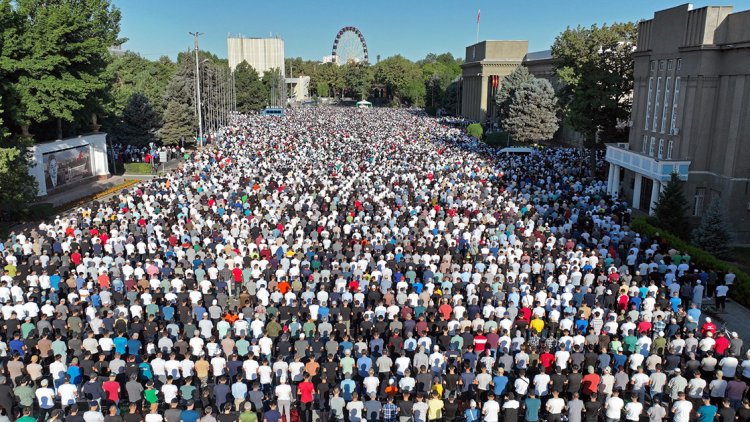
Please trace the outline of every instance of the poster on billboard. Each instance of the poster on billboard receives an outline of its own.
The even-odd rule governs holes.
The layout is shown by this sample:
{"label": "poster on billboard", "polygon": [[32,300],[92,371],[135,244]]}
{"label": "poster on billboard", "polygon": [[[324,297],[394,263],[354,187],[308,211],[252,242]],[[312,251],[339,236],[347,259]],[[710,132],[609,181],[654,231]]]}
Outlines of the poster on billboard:
{"label": "poster on billboard", "polygon": [[44,171],[46,187],[48,191],[56,189],[64,185],[84,179],[92,175],[90,155],[90,145],[84,145],[51,152],[43,154]]}

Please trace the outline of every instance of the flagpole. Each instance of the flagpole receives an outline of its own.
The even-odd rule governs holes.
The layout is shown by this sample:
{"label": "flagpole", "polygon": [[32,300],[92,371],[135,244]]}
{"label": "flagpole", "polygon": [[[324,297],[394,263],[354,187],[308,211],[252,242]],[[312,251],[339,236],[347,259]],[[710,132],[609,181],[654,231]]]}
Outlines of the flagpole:
{"label": "flagpole", "polygon": [[477,24],[476,39],[476,43],[480,42],[479,41],[480,23],[481,10],[479,9],[478,8],[477,20]]}

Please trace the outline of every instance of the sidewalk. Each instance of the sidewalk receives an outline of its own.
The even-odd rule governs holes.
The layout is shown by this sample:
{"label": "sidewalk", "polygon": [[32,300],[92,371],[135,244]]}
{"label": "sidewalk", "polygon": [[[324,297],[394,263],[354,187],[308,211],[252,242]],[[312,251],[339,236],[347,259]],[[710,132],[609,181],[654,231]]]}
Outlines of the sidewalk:
{"label": "sidewalk", "polygon": [[710,297],[703,301],[704,309],[701,316],[700,324],[704,324],[706,316],[712,317],[718,325],[724,324],[729,331],[737,332],[739,336],[744,342],[743,350],[747,350],[750,345],[750,309],[741,305],[734,300],[728,299],[726,303],[726,312],[720,313],[716,313],[711,309],[710,313],[704,308],[708,305],[713,309],[714,301]]}

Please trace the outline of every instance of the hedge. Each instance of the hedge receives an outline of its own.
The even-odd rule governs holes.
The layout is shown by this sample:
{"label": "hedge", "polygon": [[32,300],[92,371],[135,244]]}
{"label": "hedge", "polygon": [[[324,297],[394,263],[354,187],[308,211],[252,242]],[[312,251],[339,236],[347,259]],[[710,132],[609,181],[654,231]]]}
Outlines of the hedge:
{"label": "hedge", "polygon": [[482,139],[483,135],[483,127],[478,123],[471,123],[473,124],[468,125],[466,131],[467,129],[467,134],[473,137],[478,139]]}
{"label": "hedge", "polygon": [[659,237],[663,238],[672,247],[683,252],[687,252],[691,257],[691,262],[698,264],[707,269],[712,269],[716,271],[726,273],[730,271],[736,275],[735,281],[729,292],[729,296],[746,307],[750,307],[750,275],[734,266],[724,261],[718,259],[706,251],[690,244],[677,236],[649,223],[646,217],[637,217],[632,221],[631,228],[645,236],[653,237],[658,233]]}

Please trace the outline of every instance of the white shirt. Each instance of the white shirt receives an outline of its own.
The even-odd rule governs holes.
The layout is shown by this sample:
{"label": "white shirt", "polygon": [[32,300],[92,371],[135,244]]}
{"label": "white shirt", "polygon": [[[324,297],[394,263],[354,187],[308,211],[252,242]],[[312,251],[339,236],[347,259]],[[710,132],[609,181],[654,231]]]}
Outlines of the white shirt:
{"label": "white shirt", "polygon": [[74,404],[76,400],[77,392],[78,391],[76,386],[72,384],[62,384],[58,389],[58,393],[61,399],[62,404],[69,405]]}
{"label": "white shirt", "polygon": [[483,404],[482,413],[484,416],[484,421],[491,422],[498,421],[498,418],[500,410],[500,406],[495,400],[489,400]]}
{"label": "white shirt", "polygon": [[292,401],[292,390],[290,384],[281,384],[275,387],[275,393],[278,401],[287,400]]}
{"label": "white shirt", "polygon": [[629,402],[625,407],[626,419],[632,421],[638,421],[643,410],[643,404],[639,402]]}
{"label": "white shirt", "polygon": [[606,418],[618,419],[621,417],[621,413],[624,406],[624,401],[619,397],[611,396],[606,402]]}
{"label": "white shirt", "polygon": [[685,400],[679,400],[673,404],[672,409],[674,416],[674,422],[690,422],[690,414],[693,406],[689,401]]}

